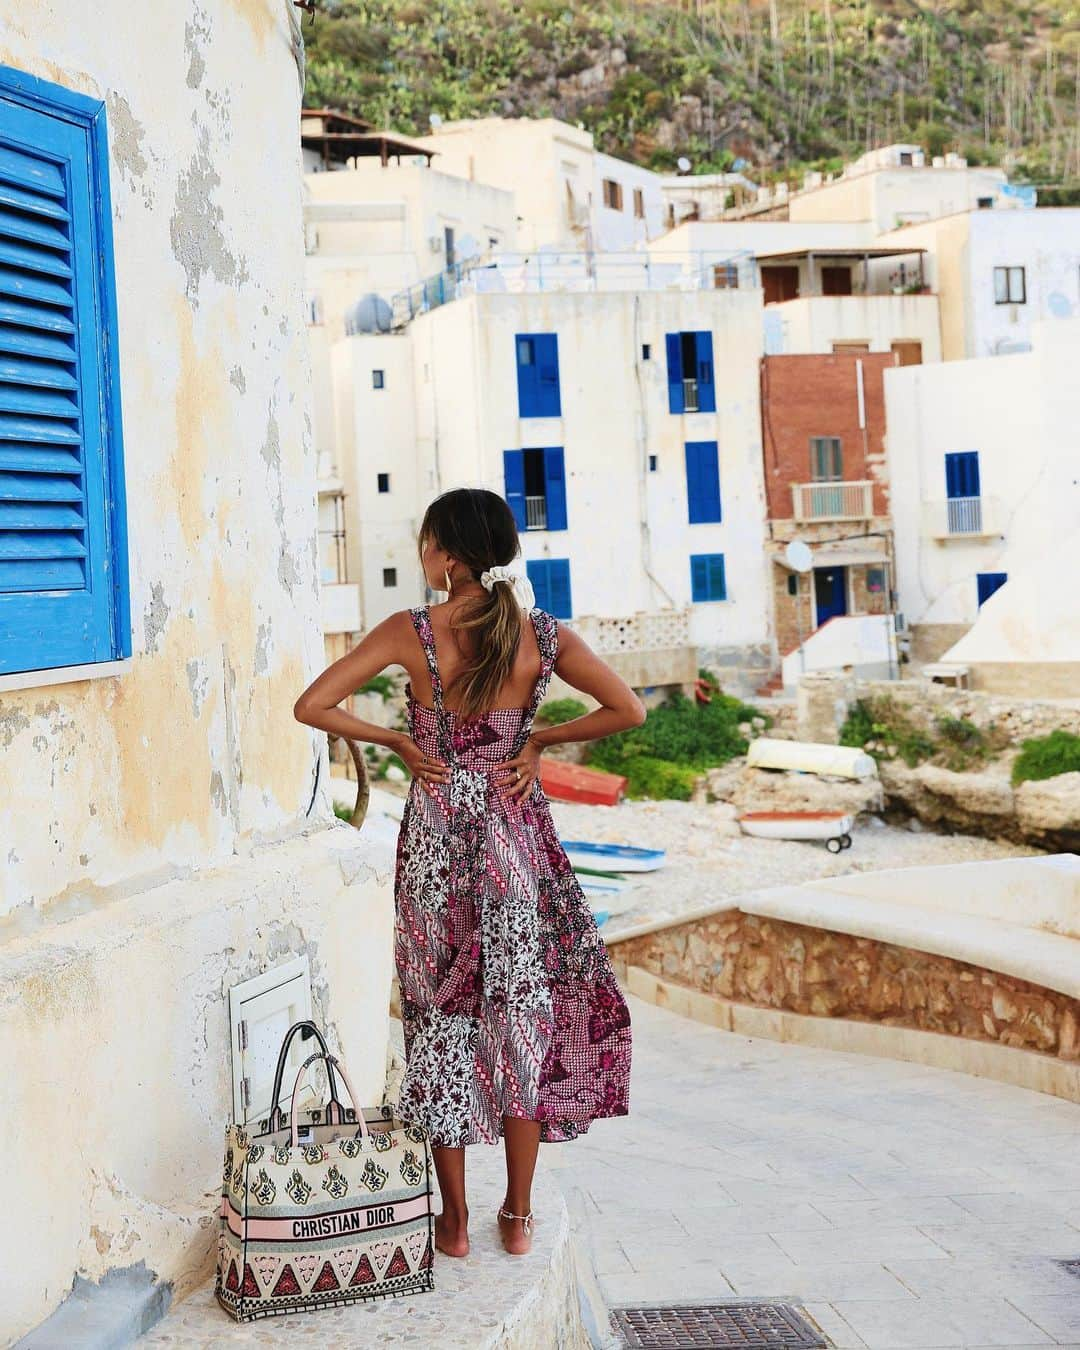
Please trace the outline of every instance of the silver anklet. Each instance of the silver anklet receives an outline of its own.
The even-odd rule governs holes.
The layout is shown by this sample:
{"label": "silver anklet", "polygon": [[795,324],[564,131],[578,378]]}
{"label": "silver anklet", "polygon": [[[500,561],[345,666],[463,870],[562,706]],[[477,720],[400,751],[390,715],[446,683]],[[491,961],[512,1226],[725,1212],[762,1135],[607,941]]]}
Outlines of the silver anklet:
{"label": "silver anklet", "polygon": [[523,1231],[526,1236],[530,1236],[533,1222],[533,1213],[531,1209],[527,1215],[517,1215],[510,1212],[504,1208],[500,1208],[498,1212],[500,1217],[515,1220],[521,1219],[523,1226]]}

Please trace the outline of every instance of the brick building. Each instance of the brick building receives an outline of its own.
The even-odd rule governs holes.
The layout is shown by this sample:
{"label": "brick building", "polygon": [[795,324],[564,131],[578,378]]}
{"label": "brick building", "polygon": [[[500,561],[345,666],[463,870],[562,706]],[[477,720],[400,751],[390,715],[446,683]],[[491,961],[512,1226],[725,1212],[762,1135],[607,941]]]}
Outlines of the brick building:
{"label": "brick building", "polygon": [[[761,362],[762,439],[768,522],[767,548],[773,559],[771,576],[778,647],[783,657],[830,619],[843,615],[885,614],[893,609],[893,550],[885,440],[884,371],[897,363],[896,354],[842,349],[831,354],[767,356]],[[784,556],[787,544],[796,539],[804,541],[813,553],[813,569],[801,575],[787,566]]]}

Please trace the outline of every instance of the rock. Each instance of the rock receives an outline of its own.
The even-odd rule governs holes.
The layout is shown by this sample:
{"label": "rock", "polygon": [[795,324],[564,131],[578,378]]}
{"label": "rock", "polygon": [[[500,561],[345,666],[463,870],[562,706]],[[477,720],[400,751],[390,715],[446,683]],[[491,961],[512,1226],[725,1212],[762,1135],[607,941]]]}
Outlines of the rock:
{"label": "rock", "polygon": [[1080,1058],[1080,1025],[1071,1009],[1066,1009],[1062,1016],[1059,1032],[1059,1044],[1058,1053],[1062,1058],[1071,1059]]}
{"label": "rock", "polygon": [[1080,830],[1080,772],[1069,772],[1041,781],[1029,781],[1022,783],[1016,791],[1016,815],[1021,826],[1026,830],[1035,831]]}
{"label": "rock", "polygon": [[708,770],[706,776],[709,794],[723,802],[729,802],[740,781],[745,764],[743,758],[732,761],[725,765]]}
{"label": "rock", "polygon": [[858,814],[880,810],[885,802],[879,779],[854,780],[834,778],[811,774],[753,769],[744,767],[731,799],[743,811],[779,810],[810,811],[832,810]]}

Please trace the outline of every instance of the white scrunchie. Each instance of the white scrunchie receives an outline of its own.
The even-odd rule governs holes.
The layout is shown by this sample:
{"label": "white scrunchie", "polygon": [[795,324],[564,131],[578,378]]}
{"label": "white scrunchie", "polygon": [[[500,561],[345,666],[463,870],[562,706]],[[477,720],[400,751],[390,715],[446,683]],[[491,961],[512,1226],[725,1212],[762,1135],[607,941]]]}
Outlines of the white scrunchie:
{"label": "white scrunchie", "polygon": [[506,566],[495,566],[481,573],[480,582],[489,593],[497,582],[504,582],[509,584],[520,607],[528,613],[535,607],[535,597],[533,587],[527,576],[513,572]]}

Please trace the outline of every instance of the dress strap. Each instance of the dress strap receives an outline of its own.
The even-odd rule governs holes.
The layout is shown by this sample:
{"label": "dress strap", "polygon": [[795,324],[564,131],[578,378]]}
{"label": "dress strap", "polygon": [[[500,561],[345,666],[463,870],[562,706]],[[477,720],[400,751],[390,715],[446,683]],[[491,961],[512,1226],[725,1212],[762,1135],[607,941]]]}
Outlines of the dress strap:
{"label": "dress strap", "polygon": [[541,669],[527,707],[520,738],[522,745],[530,733],[535,715],[546,694],[558,653],[558,620],[546,611],[536,608],[530,612],[541,656]]}
{"label": "dress strap", "polygon": [[437,663],[433,632],[428,605],[410,608],[408,612],[424,652],[431,682],[436,721],[438,747],[444,763],[452,766],[455,762],[455,755],[443,703],[443,689]]}

